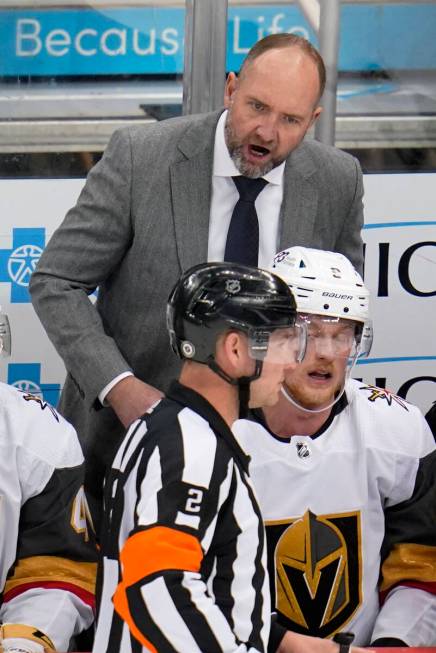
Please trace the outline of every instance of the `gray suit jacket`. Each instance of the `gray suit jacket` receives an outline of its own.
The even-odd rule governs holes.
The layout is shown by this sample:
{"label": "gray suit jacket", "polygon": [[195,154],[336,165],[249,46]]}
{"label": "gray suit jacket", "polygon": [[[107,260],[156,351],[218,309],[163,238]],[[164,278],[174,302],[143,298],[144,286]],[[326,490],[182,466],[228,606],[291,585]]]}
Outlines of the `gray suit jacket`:
{"label": "gray suit jacket", "polygon": [[[174,119],[151,125],[123,129],[114,134],[101,161],[92,169],[78,202],[49,241],[31,281],[31,290],[34,306],[48,334],[64,361],[68,372],[59,409],[77,428],[92,474],[92,482],[100,483],[98,467],[109,462],[123,429],[110,408],[98,409],[96,399],[101,389],[121,372],[131,370],[140,378],[164,390],[169,380],[178,374],[179,363],[170,349],[165,326],[166,298],[182,270],[207,259],[208,230],[215,127],[218,113]],[[339,251],[345,254],[360,268],[362,264],[362,179],[359,164],[351,156],[313,141],[306,141],[290,155],[285,168],[285,182],[279,239],[280,248],[296,244]],[[87,297],[98,285],[97,311]]]}

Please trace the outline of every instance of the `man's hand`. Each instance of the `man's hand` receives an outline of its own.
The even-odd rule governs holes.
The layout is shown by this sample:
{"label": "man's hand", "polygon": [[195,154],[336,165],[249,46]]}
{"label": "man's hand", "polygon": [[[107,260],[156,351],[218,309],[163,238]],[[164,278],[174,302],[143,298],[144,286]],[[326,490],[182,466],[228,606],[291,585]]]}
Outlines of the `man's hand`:
{"label": "man's hand", "polygon": [[117,383],[109,392],[106,397],[106,400],[114,410],[124,427],[128,428],[132,422],[141,416],[154,404],[164,396],[162,392],[133,376],[128,376]]}
{"label": "man's hand", "polygon": [[[276,653],[338,653],[339,649],[339,645],[331,640],[308,636],[287,631],[285,635],[281,641]],[[350,653],[371,653],[369,649],[351,646]]]}

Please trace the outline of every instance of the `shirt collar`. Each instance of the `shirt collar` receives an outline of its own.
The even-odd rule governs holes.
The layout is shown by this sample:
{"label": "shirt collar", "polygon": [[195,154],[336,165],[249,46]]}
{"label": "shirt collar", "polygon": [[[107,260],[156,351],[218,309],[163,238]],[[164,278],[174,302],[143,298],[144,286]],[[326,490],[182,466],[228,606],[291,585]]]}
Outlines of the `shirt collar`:
{"label": "shirt collar", "polygon": [[[224,128],[227,115],[227,109],[221,115],[218,121],[215,134],[213,169],[213,175],[220,177],[228,177],[239,176],[240,174],[229,154],[225,141]],[[283,184],[283,178],[285,163],[284,162],[262,177],[269,182],[279,186]]]}

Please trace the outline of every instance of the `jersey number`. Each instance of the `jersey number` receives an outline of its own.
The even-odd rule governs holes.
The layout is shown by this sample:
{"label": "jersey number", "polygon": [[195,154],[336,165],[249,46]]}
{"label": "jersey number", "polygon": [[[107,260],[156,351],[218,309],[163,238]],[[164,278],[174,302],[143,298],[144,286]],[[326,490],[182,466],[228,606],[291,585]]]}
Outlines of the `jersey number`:
{"label": "jersey number", "polygon": [[196,513],[200,512],[200,506],[203,496],[203,492],[200,490],[191,488],[188,492],[189,497],[186,502],[185,511],[192,513]]}
{"label": "jersey number", "polygon": [[83,486],[81,486],[76,495],[73,504],[70,524],[77,534],[84,534],[84,538],[86,542],[89,540],[89,527],[93,528],[92,520]]}

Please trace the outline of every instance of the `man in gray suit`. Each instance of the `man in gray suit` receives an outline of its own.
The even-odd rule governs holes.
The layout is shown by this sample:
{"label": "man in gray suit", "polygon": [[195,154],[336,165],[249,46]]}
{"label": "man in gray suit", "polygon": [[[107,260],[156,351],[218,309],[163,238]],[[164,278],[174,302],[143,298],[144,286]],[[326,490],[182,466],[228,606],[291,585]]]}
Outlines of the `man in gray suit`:
{"label": "man in gray suit", "polygon": [[[78,201],[49,242],[41,258],[30,287],[35,308],[68,371],[59,411],[74,424],[81,438],[88,464],[87,488],[91,499],[99,500],[104,467],[111,461],[113,450],[125,428],[160,398],[168,380],[177,375],[176,364],[168,351],[165,324],[165,304],[169,291],[183,270],[201,261],[223,259],[230,220],[239,195],[232,177],[264,178],[268,182],[256,199],[259,234],[258,266],[266,267],[277,249],[292,244],[339,251],[347,256],[359,270],[362,265],[362,176],[357,160],[338,150],[303,138],[322,110],[318,105],[325,83],[325,67],[317,51],[303,38],[288,34],[275,34],[257,43],[248,55],[238,77],[230,72],[226,85],[224,112],[178,118],[147,126],[122,129],[114,134],[101,161],[92,169]],[[87,297],[99,287],[96,307]]]}

